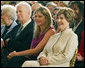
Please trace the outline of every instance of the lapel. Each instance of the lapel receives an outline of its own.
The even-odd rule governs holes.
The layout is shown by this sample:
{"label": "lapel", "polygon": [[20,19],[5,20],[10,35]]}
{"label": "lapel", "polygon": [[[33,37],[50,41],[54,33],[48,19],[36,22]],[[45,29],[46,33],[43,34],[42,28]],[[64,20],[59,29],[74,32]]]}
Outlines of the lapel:
{"label": "lapel", "polygon": [[53,46],[55,45],[59,38],[61,34],[61,32],[60,32],[56,34],[55,34],[52,36],[50,38],[47,44],[46,43],[46,47],[48,51],[48,52],[52,50]]}
{"label": "lapel", "polygon": [[30,29],[29,26],[30,28],[30,23],[26,25],[26,26],[21,32],[18,37],[19,38],[23,37],[27,34],[25,33],[28,33]]}
{"label": "lapel", "polygon": [[[17,25],[19,25],[14,21],[9,29],[6,34],[7,34]],[[7,25],[3,25],[2,27],[1,25],[1,37],[4,32],[6,27],[6,26]]]}
{"label": "lapel", "polygon": [[53,36],[52,42],[54,42],[51,44],[55,45],[57,41],[58,41],[61,34],[61,32],[58,33]]}
{"label": "lapel", "polygon": [[30,23],[26,25],[26,26],[21,32],[19,36],[21,35],[25,35],[24,34],[29,32],[33,27],[33,22],[31,21]]}
{"label": "lapel", "polygon": [[1,26],[1,37],[4,32],[5,30],[5,25]]}
{"label": "lapel", "polygon": [[30,30],[28,28],[29,23],[21,32],[19,36],[23,35]]}
{"label": "lapel", "polygon": [[7,34],[17,25],[19,25],[14,21],[9,29],[6,34]]}

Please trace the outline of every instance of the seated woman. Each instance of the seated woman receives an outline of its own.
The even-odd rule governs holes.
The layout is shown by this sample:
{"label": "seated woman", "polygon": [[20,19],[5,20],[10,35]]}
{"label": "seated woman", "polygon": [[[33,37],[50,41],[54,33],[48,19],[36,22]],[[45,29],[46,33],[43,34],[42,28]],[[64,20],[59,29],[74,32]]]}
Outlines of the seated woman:
{"label": "seated woman", "polygon": [[[10,36],[11,32],[12,31],[14,27],[18,25],[16,22],[17,16],[16,12],[16,8],[14,6],[10,5],[3,5],[1,8],[1,20],[4,24],[5,25],[1,25],[1,37],[3,40],[5,47],[7,42],[6,41],[8,36]],[[3,46],[2,45],[2,47],[3,47]]]}
{"label": "seated woman", "polygon": [[48,42],[45,46],[43,51],[41,52],[37,58],[39,60],[35,61],[31,60],[33,61],[25,61],[22,66],[23,67],[68,67],[70,66],[70,62],[72,58],[74,55],[76,49],[78,45],[78,40],[77,35],[73,32],[71,28],[68,27],[71,25],[71,24],[74,18],[74,14],[72,10],[68,8],[62,8],[64,9],[60,9],[56,16],[56,22],[58,26],[58,28],[60,31],[60,32],[54,35],[52,35],[48,41]]}
{"label": "seated woman", "polygon": [[18,52],[14,51],[10,53],[7,57],[9,59],[11,59],[16,56],[24,56],[31,60],[33,59],[36,60],[38,55],[43,49],[50,37],[51,36],[55,34],[56,32],[52,26],[51,28],[52,20],[51,13],[49,11],[46,7],[42,7],[38,8],[35,12],[34,11],[33,18],[35,22],[34,38],[33,39],[32,44],[30,48],[30,49],[24,51]]}
{"label": "seated woman", "polygon": [[2,11],[1,16],[2,22],[3,20],[4,25],[1,26],[1,38],[5,38],[10,32],[11,30],[12,32],[12,29],[18,24],[15,22],[17,18],[16,12],[16,8],[14,6],[8,5],[3,5],[1,9]]}

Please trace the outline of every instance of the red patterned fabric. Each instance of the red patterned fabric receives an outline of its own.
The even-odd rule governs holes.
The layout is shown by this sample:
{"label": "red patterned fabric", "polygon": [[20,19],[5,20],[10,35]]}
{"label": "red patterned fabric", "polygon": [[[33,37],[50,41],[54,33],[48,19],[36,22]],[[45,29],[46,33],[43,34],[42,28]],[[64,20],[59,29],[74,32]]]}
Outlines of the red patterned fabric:
{"label": "red patterned fabric", "polygon": [[78,53],[82,55],[84,58],[84,29],[81,33],[81,40],[80,47]]}

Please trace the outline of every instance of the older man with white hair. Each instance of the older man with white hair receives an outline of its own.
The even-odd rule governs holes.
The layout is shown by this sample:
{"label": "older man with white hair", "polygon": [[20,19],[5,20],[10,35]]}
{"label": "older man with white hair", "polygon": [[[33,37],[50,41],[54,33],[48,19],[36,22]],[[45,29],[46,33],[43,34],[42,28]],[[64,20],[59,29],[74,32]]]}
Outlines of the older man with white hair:
{"label": "older man with white hair", "polygon": [[11,60],[11,57],[8,61],[6,58],[7,58],[7,56],[11,53],[9,52],[18,51],[16,52],[25,50],[29,49],[32,41],[33,35],[33,21],[31,19],[31,10],[32,12],[30,5],[28,3],[24,2],[21,2],[19,3],[15,6],[17,10],[17,17],[19,21],[21,24],[18,24],[20,25],[13,29],[13,30],[15,33],[13,38],[9,43],[7,46],[7,50],[6,48],[7,54],[6,52],[5,59],[7,60],[3,60],[5,61],[4,64],[2,60],[2,64],[1,64],[4,68],[4,66],[9,67],[20,67],[24,61],[28,59],[29,58],[23,57],[25,56],[13,57]]}

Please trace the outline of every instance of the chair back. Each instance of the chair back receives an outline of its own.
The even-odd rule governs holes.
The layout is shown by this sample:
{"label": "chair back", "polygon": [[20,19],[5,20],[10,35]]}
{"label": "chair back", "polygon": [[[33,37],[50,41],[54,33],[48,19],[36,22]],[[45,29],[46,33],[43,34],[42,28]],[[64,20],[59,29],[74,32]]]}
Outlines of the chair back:
{"label": "chair back", "polygon": [[74,67],[75,63],[78,50],[78,47],[75,52],[73,57],[70,62],[70,67]]}

